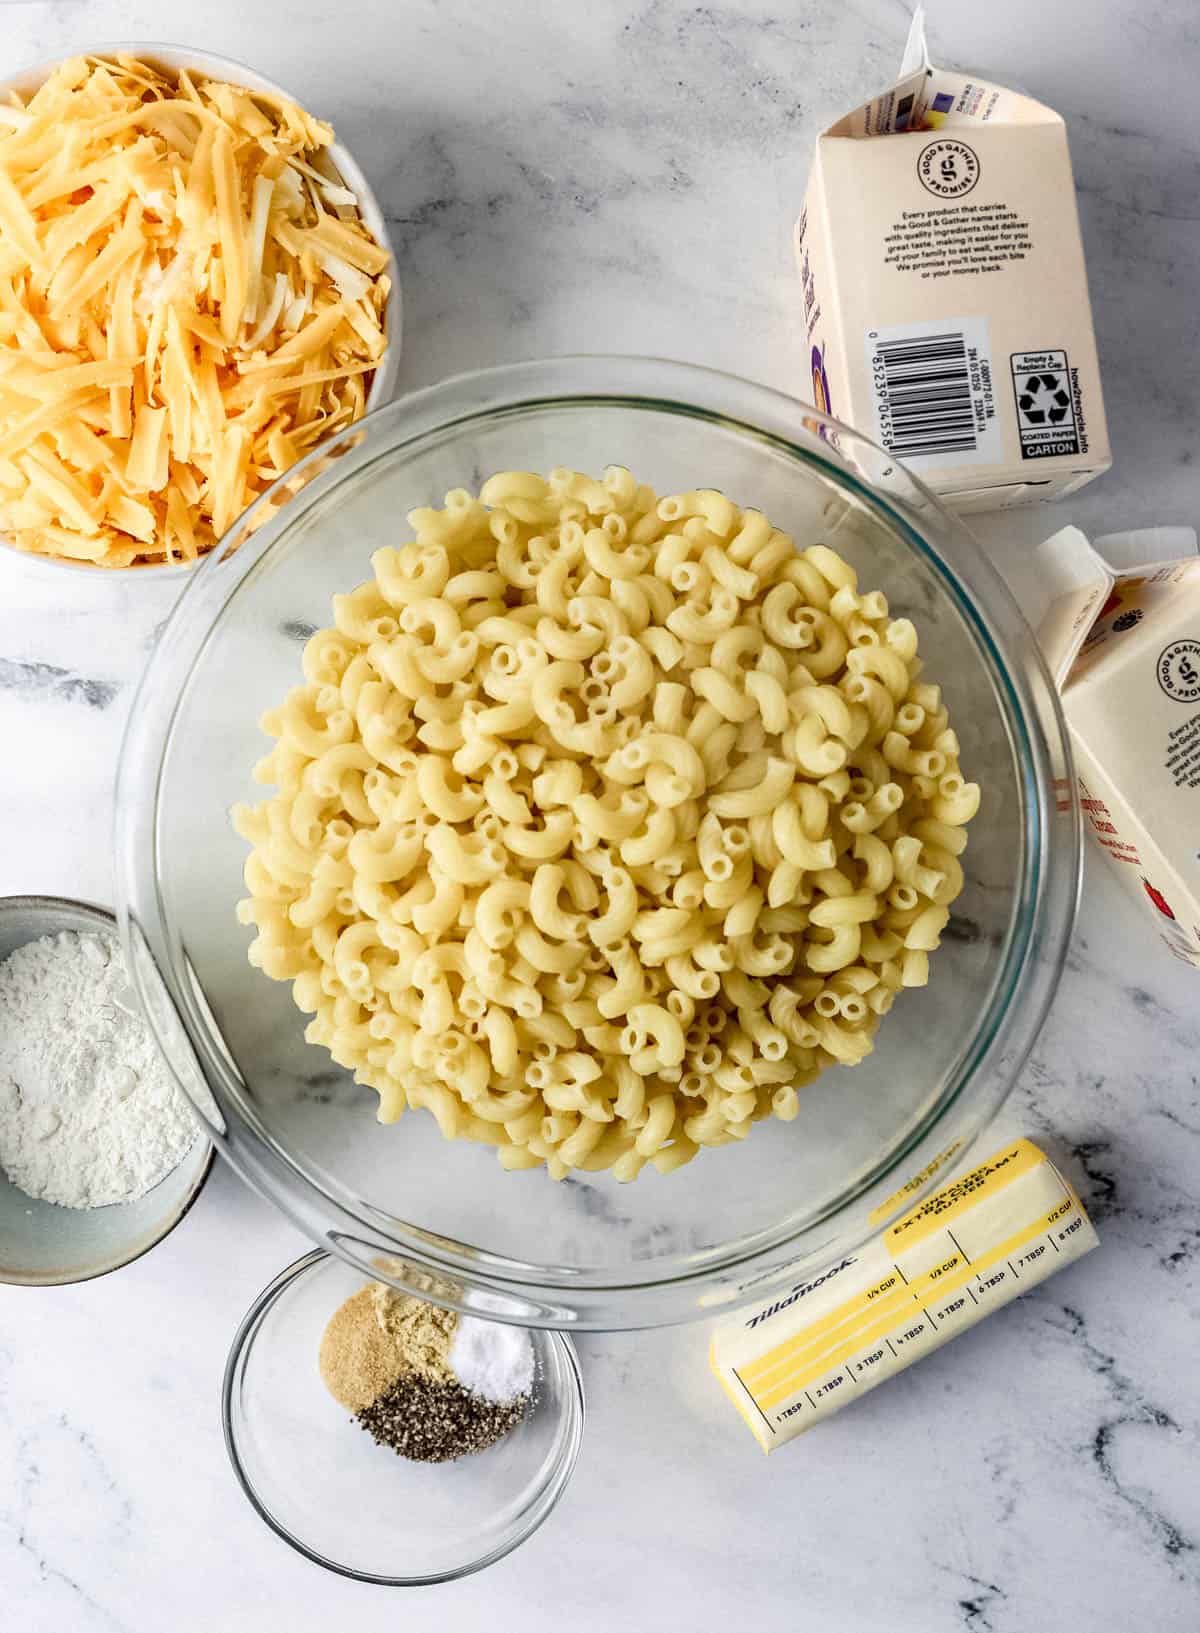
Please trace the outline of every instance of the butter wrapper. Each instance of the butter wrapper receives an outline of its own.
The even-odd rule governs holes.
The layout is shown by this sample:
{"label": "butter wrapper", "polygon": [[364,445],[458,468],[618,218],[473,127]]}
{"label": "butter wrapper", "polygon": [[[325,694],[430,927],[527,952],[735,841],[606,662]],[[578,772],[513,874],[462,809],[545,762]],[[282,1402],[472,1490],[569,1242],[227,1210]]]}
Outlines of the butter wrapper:
{"label": "butter wrapper", "polygon": [[1020,1138],[931,1196],[861,1249],[716,1329],[710,1348],[711,1366],[759,1444],[770,1453],[1098,1245],[1098,1238],[1076,1194],[1045,1155],[1029,1141]]}

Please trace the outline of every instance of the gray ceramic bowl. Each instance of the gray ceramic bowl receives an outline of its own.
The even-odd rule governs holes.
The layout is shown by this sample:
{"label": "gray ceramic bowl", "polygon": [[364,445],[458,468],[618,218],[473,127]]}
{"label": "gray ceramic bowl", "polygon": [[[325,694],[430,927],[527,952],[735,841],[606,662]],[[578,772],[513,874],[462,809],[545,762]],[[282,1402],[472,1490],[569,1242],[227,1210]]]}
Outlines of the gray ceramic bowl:
{"label": "gray ceramic bowl", "polygon": [[[85,1281],[129,1264],[164,1238],[188,1211],[206,1180],[213,1161],[213,1146],[198,1130],[196,1139],[180,1164],[141,1199],[92,1209],[69,1209],[28,1197],[0,1171],[0,1282],[19,1285],[55,1285]],[[98,931],[117,937],[117,926],[111,914],[93,906],[51,896],[0,897],[0,962],[25,943],[62,931]]]}

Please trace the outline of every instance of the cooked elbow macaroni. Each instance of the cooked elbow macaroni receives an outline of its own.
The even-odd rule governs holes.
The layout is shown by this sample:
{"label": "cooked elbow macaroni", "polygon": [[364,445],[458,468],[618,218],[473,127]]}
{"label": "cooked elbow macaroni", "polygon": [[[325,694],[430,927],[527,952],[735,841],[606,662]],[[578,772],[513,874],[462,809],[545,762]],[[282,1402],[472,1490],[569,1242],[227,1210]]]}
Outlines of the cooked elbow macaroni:
{"label": "cooked elbow macaroni", "polygon": [[234,820],[252,846],[239,918],[257,927],[250,962],[292,985],[296,1005],[313,1016],[305,1035],[379,1093],[382,1122],[425,1106],[445,1134],[494,1144],[504,1168],[611,1169],[626,1181],[648,1162],[667,1174],[707,1147],[742,1138],[755,1119],[798,1117],[801,1088],[829,1064],[858,1064],[898,991],[922,983],[963,878],[959,857],[980,790],[964,779],[939,688],[921,679],[916,633],[825,544],[800,550],[761,515],[703,488],[663,499],[615,466],[599,481],[568,470],[503,473],[409,516],[415,541],[374,553],[375,579],[334,600],[335,627],[314,634],[304,652],[305,682],[263,720],[277,744],[255,773],[279,792]]}

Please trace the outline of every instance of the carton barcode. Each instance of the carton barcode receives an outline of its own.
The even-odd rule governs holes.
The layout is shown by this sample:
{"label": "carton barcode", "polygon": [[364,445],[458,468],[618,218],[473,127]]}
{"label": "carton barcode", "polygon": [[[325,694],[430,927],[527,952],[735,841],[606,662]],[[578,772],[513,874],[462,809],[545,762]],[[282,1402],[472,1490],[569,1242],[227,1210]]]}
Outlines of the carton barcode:
{"label": "carton barcode", "polygon": [[977,441],[971,379],[965,335],[961,330],[875,343],[874,374],[886,447],[899,458],[976,451]]}

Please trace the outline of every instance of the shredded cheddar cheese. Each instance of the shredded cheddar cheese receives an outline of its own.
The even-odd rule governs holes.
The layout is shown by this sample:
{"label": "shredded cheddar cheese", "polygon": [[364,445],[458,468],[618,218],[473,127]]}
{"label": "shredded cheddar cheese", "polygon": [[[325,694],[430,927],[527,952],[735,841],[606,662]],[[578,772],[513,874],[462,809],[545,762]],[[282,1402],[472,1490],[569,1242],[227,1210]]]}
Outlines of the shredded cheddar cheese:
{"label": "shredded cheddar cheese", "polygon": [[186,74],[170,75],[134,58],[65,61],[32,97],[0,105],[0,533],[23,550],[112,567],[193,560],[206,552],[251,501],[317,442],[363,415],[370,380],[386,349],[387,254],[369,233],[327,155],[333,130],[284,98]]}

